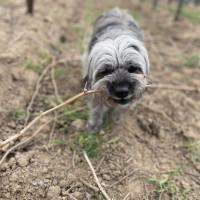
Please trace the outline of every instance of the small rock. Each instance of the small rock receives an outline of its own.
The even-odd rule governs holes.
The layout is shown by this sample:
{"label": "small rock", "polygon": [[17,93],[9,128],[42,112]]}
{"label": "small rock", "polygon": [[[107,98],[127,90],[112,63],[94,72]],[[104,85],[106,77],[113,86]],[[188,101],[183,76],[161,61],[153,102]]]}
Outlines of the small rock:
{"label": "small rock", "polygon": [[17,174],[16,173],[12,173],[10,176],[9,180],[12,182],[16,182],[19,178]]}
{"label": "small rock", "polygon": [[3,163],[3,164],[0,169],[0,171],[5,171],[9,168],[9,164],[7,163]]}
{"label": "small rock", "polygon": [[117,169],[116,168],[116,166],[114,164],[110,163],[109,166],[111,170]]}
{"label": "small rock", "polygon": [[189,129],[185,131],[183,131],[183,135],[187,138],[194,139],[196,138],[196,133],[195,132],[190,129],[192,128]]}
{"label": "small rock", "polygon": [[76,198],[82,199],[82,195],[83,196],[81,192],[77,191],[76,190],[73,194],[72,192],[72,196]]}
{"label": "small rock", "polygon": [[75,186],[78,188],[80,188],[83,184],[81,182],[77,182]]}
{"label": "small rock", "polygon": [[77,179],[78,178],[74,175],[70,173],[69,173],[67,177],[67,180],[69,184],[70,184],[76,181]]}
{"label": "small rock", "polygon": [[104,130],[100,130],[100,135],[104,135],[105,133],[105,131]]}
{"label": "small rock", "polygon": [[35,186],[42,187],[44,184],[45,183],[41,180],[36,180],[32,182],[32,185]]}
{"label": "small rock", "polygon": [[14,81],[18,81],[23,79],[22,76],[21,72],[17,70],[16,72],[16,70],[11,72],[12,80]]}
{"label": "small rock", "polygon": [[41,173],[48,173],[48,168],[45,167],[41,169]]}
{"label": "small rock", "polygon": [[111,178],[109,175],[105,174],[103,174],[103,179],[108,181],[112,179]]}
{"label": "small rock", "polygon": [[120,171],[115,171],[114,170],[113,175],[118,177],[119,176],[122,174]]}
{"label": "small rock", "polygon": [[101,182],[102,187],[105,188],[108,186],[104,183],[106,182]]}
{"label": "small rock", "polygon": [[58,198],[61,191],[60,187],[58,186],[53,186],[49,187],[49,189],[47,195],[50,199],[54,199]]}
{"label": "small rock", "polygon": [[90,200],[92,196],[87,192],[85,192],[84,199],[86,200]]}
{"label": "small rock", "polygon": [[200,163],[198,163],[200,162],[196,163],[196,168],[198,171],[199,173],[200,171]]}
{"label": "small rock", "polygon": [[58,183],[57,179],[54,179],[52,183],[52,185],[57,185]]}
{"label": "small rock", "polygon": [[15,122],[14,121],[10,121],[8,124],[8,128],[9,127],[13,129],[16,127]]}
{"label": "small rock", "polygon": [[17,161],[19,165],[19,166],[23,167],[27,166],[29,162],[29,158],[25,155],[21,154]]}
{"label": "small rock", "polygon": [[81,129],[85,129],[85,120],[79,119],[75,119],[71,124],[76,130]]}
{"label": "small rock", "polygon": [[62,188],[66,188],[69,184],[67,183],[69,182],[65,180],[61,180],[59,184],[59,186]]}
{"label": "small rock", "polygon": [[8,163],[9,163],[9,166],[15,165],[16,163],[16,162],[15,158],[11,158]]}

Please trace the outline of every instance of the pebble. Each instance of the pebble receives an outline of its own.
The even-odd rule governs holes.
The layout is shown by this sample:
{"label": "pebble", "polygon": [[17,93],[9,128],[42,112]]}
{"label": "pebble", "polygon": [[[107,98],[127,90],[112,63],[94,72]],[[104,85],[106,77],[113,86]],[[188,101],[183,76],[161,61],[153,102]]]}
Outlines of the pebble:
{"label": "pebble", "polygon": [[67,183],[69,182],[65,180],[61,180],[59,184],[59,186],[62,188],[66,188],[69,184]]}
{"label": "pebble", "polygon": [[71,124],[76,130],[83,129],[85,129],[85,120],[79,119],[75,119]]}
{"label": "pebble", "polygon": [[76,198],[82,198],[82,193],[78,191],[74,191],[76,192],[72,193],[72,196]]}
{"label": "pebble", "polygon": [[21,154],[18,159],[17,161],[19,165],[19,166],[24,167],[28,165],[29,163],[29,158],[26,156],[22,154]]}
{"label": "pebble", "polygon": [[112,179],[111,178],[109,175],[105,174],[103,174],[103,179],[108,181]]}
{"label": "pebble", "polygon": [[49,187],[49,189],[47,195],[50,199],[54,199],[58,198],[61,191],[60,187],[58,186],[53,186]]}
{"label": "pebble", "polygon": [[74,175],[70,173],[69,173],[67,177],[67,178],[68,183],[72,184],[71,183],[76,181],[77,179],[78,178]]}

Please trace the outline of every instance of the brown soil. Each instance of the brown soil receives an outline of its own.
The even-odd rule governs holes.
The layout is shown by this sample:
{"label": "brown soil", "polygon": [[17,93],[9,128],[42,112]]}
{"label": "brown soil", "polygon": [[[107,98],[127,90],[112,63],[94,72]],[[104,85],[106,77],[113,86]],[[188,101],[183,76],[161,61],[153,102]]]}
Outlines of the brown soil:
{"label": "brown soil", "polygon": [[[43,67],[49,66],[50,61],[44,57],[44,50],[56,57],[56,70],[61,70],[61,74],[55,77],[59,93],[63,100],[81,92],[80,81],[82,77],[81,56],[82,45],[86,34],[91,27],[90,21],[95,21],[88,17],[88,8],[94,8],[96,14],[112,6],[122,6],[132,11],[137,11],[141,17],[139,21],[144,33],[145,41],[149,54],[151,66],[151,78],[153,83],[192,86],[200,86],[200,75],[199,66],[193,67],[183,67],[183,58],[194,53],[199,53],[200,41],[200,26],[182,18],[177,22],[173,22],[173,15],[167,11],[159,8],[153,13],[150,4],[127,0],[108,1],[104,0],[93,3],[89,1],[85,2],[80,0],[56,0],[36,1],[34,16],[25,15],[25,8],[24,1],[16,0],[1,1],[0,14],[0,86],[0,140],[5,140],[23,128],[25,116],[15,113],[20,110],[26,110],[35,89],[36,82],[41,72],[36,72],[26,67],[31,60]],[[196,141],[200,140],[199,130],[200,126],[200,107],[199,94],[167,90],[155,90],[149,89],[140,104],[133,110],[129,111],[122,123],[116,125],[111,123],[107,129],[99,131],[104,141],[98,157],[91,160],[95,169],[103,157],[103,161],[96,173],[109,195],[116,200],[121,200],[129,193],[129,200],[151,199],[156,200],[160,196],[153,190],[159,187],[157,183],[148,181],[141,177],[148,177],[159,178],[159,174],[165,178],[174,170],[183,164],[188,163],[180,172],[175,175],[172,182],[176,184],[177,194],[182,192],[189,188],[194,187],[191,191],[185,194],[181,199],[200,199],[200,190],[196,186],[200,185],[200,161],[198,157],[195,164],[189,161],[191,155],[187,148],[188,141]],[[49,136],[52,130],[52,125],[47,125],[32,142],[10,154],[0,169],[0,200],[29,199],[73,199],[69,194],[78,200],[103,199],[81,182],[80,177],[96,187],[95,182],[91,172],[83,157],[76,152],[74,148],[53,142],[49,143]],[[54,91],[49,72],[41,84],[40,91],[31,109],[31,113],[37,113],[52,107],[52,99],[54,99]],[[84,129],[86,120],[78,119],[62,121],[69,129],[60,131],[59,126],[55,125],[53,137],[60,141],[69,141],[81,133],[70,129]],[[14,143],[17,143],[27,138],[36,131],[38,127],[35,127]],[[87,104],[83,99],[76,102],[72,107],[76,109]],[[162,196],[163,200],[173,199],[168,190]],[[164,113],[179,125],[171,122],[156,110]],[[125,179],[109,188],[113,184],[130,173]],[[4,150],[8,149],[14,142],[5,146]],[[1,151],[1,157],[5,154]],[[112,144],[107,142],[113,140]],[[42,122],[46,122],[45,117]]]}

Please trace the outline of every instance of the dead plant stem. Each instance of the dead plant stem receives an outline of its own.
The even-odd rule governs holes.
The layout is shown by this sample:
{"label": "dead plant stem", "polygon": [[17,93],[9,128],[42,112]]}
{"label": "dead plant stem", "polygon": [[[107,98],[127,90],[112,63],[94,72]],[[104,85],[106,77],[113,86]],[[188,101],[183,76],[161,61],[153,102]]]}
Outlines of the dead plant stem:
{"label": "dead plant stem", "polygon": [[111,199],[107,194],[101,185],[98,179],[94,169],[85,151],[84,150],[83,154],[92,172],[96,182],[99,188],[100,192],[102,192],[103,196],[108,200],[112,200]]}
{"label": "dead plant stem", "polygon": [[45,116],[53,112],[54,111],[59,109],[71,103],[79,98],[90,94],[95,93],[102,92],[99,90],[92,90],[90,91],[86,91],[79,94],[71,98],[63,103],[48,110],[42,113],[38,116],[25,127],[24,128],[24,129],[20,131],[20,132],[4,141],[0,143],[0,148],[12,141],[15,140],[21,136],[31,127],[39,120]]}
{"label": "dead plant stem", "polygon": [[147,88],[166,89],[174,90],[185,91],[195,92],[200,93],[200,88],[196,87],[181,86],[165,85],[146,85],[145,87]]}
{"label": "dead plant stem", "polygon": [[24,125],[25,128],[27,124],[29,119],[30,114],[30,110],[38,93],[41,85],[40,84],[44,77],[48,71],[52,66],[53,65],[55,65],[55,58],[52,58],[52,61],[50,65],[49,65],[45,68],[40,76],[37,81],[36,84],[35,92],[33,94],[30,102],[27,108],[27,113]]}
{"label": "dead plant stem", "polygon": [[0,161],[0,166],[1,166],[8,155],[13,151],[19,147],[29,142],[38,134],[39,134],[42,129],[52,121],[50,120],[49,120],[41,126],[32,136],[16,145],[7,150],[6,152]]}

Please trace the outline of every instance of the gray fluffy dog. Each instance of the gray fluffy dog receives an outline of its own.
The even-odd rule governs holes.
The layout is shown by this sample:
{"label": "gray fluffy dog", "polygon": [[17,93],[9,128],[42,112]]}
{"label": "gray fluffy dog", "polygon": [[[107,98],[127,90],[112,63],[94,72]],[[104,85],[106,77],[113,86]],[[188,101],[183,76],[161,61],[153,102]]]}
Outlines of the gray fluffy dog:
{"label": "gray fluffy dog", "polygon": [[114,122],[119,122],[123,117],[126,111],[133,105],[140,100],[144,93],[145,89],[145,85],[150,83],[148,75],[149,73],[149,63],[147,51],[144,45],[142,34],[138,25],[133,18],[124,10],[118,8],[114,8],[105,12],[96,20],[85,57],[85,61],[84,65],[85,69],[85,76],[84,80],[87,85],[88,89],[102,90],[104,92],[92,94],[89,98],[89,118],[86,126],[88,131],[97,131],[102,123],[104,114],[107,109],[112,108],[112,118]]}

